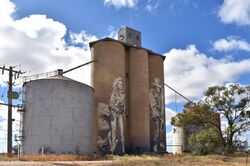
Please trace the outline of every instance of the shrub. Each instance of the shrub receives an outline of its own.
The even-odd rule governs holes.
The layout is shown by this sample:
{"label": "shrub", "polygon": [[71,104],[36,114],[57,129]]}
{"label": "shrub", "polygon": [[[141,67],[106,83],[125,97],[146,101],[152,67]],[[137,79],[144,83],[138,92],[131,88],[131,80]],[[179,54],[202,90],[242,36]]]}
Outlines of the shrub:
{"label": "shrub", "polygon": [[220,142],[220,138],[218,134],[214,128],[211,128],[207,130],[202,130],[197,134],[192,134],[189,139],[189,143],[192,153],[196,155],[203,155],[210,154],[215,152],[216,147],[218,147]]}

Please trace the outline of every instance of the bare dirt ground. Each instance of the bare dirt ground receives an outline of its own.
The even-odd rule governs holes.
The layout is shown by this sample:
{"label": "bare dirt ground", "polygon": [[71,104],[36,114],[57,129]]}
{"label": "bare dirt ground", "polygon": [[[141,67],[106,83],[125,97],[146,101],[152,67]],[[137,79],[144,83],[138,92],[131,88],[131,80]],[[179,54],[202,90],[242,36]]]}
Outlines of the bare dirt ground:
{"label": "bare dirt ground", "polygon": [[188,154],[182,155],[167,155],[145,155],[137,156],[127,155],[122,157],[118,156],[110,156],[100,157],[94,156],[96,157],[69,155],[48,155],[40,156],[36,155],[28,156],[24,156],[19,159],[15,156],[9,157],[5,155],[0,155],[0,165],[7,166],[145,166],[190,166],[250,166],[250,158],[247,162],[247,155],[223,156],[217,155],[197,156],[193,156]]}

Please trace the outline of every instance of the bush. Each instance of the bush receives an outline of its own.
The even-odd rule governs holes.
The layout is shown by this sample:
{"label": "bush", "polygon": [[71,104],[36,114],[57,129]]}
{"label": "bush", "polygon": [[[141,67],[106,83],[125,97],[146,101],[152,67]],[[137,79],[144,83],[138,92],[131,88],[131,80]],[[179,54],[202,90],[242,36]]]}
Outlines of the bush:
{"label": "bush", "polygon": [[197,134],[192,134],[189,139],[189,143],[192,153],[196,155],[203,155],[210,154],[215,152],[216,146],[217,148],[220,142],[220,138],[218,134],[214,128],[211,128],[207,130],[202,130]]}

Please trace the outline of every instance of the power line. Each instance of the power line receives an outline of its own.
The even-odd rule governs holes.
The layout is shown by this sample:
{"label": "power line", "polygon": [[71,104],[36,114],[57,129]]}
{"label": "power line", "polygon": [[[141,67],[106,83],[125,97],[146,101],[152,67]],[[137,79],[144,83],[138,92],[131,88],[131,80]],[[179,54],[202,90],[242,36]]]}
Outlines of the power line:
{"label": "power line", "polygon": [[14,105],[10,104],[0,103],[0,105],[13,107],[16,108],[14,107],[18,108],[21,108],[21,105]]}

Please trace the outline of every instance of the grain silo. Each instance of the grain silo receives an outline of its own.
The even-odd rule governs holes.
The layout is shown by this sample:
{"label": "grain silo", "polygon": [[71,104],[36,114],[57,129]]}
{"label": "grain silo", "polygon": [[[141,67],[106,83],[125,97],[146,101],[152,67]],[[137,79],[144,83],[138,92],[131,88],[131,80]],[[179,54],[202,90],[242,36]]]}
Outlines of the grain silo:
{"label": "grain silo", "polygon": [[94,91],[93,88],[60,75],[57,76],[35,80],[25,83],[23,87],[25,92],[24,103],[25,107],[24,116],[24,129],[23,150],[24,154],[37,154],[42,152],[46,153],[65,154],[73,154],[77,153],[82,154],[92,154],[92,116],[93,95]]}
{"label": "grain silo", "polygon": [[164,83],[164,66],[162,56],[159,55],[151,52],[149,55],[148,59],[149,67],[149,91],[150,119],[150,147],[151,151],[156,152],[162,152],[166,151],[166,140],[165,119],[165,104]]}
{"label": "grain silo", "polygon": [[97,62],[92,64],[92,85],[95,90],[94,101],[94,109],[95,119],[94,124],[95,128],[94,141],[94,149],[105,154],[106,153],[120,154],[129,153],[162,152],[166,151],[165,116],[164,94],[163,81],[164,81],[163,66],[164,56],[155,53],[150,50],[141,47],[141,33],[128,27],[122,27],[118,34],[119,40],[115,40],[110,38],[106,38],[96,41],[90,43],[91,52],[92,56],[92,60],[97,60]]}
{"label": "grain silo", "polygon": [[94,99],[94,106],[95,114],[93,124],[95,126],[94,135],[94,140],[98,140],[94,142],[94,149],[99,151],[103,153],[110,153],[123,154],[125,150],[125,137],[124,133],[125,127],[124,120],[125,104],[125,74],[126,76],[125,67],[125,49],[123,45],[118,42],[109,40],[105,41],[94,43],[91,47],[92,58],[98,61],[92,65],[92,85],[95,89]]}
{"label": "grain silo", "polygon": [[130,138],[131,142],[130,149],[132,152],[136,152],[140,153],[145,152],[150,152],[150,127],[149,114],[150,116],[149,109],[149,81],[148,83],[149,76],[148,72],[149,68],[148,67],[148,53],[146,50],[138,48],[130,48],[129,53],[129,78],[128,76],[129,82],[129,101],[130,123]]}
{"label": "grain silo", "polygon": [[[191,147],[189,143],[189,139],[194,133],[194,135],[198,134],[203,130],[209,130],[209,129],[214,127],[215,126],[205,125],[201,123],[202,124],[190,124],[187,126],[183,127],[173,126],[173,154],[180,154],[184,152],[189,152],[191,151]],[[220,123],[220,114],[218,113],[210,113],[210,118],[209,116],[206,120],[210,121],[213,124],[220,128],[221,124]],[[195,111],[190,109],[186,109],[184,112],[178,113],[184,115],[189,112],[191,112],[195,113]],[[221,150],[220,147],[215,148],[219,151]]]}
{"label": "grain silo", "polygon": [[181,127],[173,126],[173,151],[172,149],[173,154],[182,154],[184,150],[184,149],[187,145],[185,144],[188,138],[185,135],[185,129]]}

